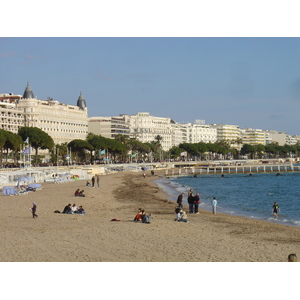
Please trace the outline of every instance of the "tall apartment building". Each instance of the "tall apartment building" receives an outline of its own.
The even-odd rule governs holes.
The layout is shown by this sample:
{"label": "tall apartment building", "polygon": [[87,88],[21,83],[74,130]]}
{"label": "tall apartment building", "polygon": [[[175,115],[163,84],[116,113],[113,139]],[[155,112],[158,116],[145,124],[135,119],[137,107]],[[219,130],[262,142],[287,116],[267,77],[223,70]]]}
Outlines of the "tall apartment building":
{"label": "tall apartment building", "polygon": [[264,131],[260,129],[244,128],[242,129],[241,130],[241,136],[243,144],[257,145],[260,144],[265,145],[266,141],[265,140],[265,133]]}
{"label": "tall apartment building", "polygon": [[239,126],[235,125],[214,124],[213,124],[210,125],[210,126],[217,129],[217,141],[227,141],[231,143],[235,143],[233,142],[241,138],[241,134]]}
{"label": "tall apartment building", "polygon": [[173,146],[172,141],[172,128],[171,119],[169,118],[151,116],[148,112],[144,113],[138,113],[135,115],[124,115],[127,123],[130,125],[130,136],[136,138],[143,143],[148,142],[154,141],[156,136],[160,135],[162,137],[161,144],[163,150],[167,151]]}
{"label": "tall apartment building", "polygon": [[125,116],[120,115],[122,116],[112,117],[92,117],[88,118],[88,131],[97,135],[100,135],[107,138],[111,138],[113,139],[117,136],[115,135],[121,134],[127,136],[129,136],[129,125],[130,124],[126,123]]}
{"label": "tall apartment building", "polygon": [[273,130],[265,130],[266,142],[266,144],[269,144],[273,142],[277,142],[280,146],[284,146],[287,142],[287,137],[288,135],[284,132],[280,132]]}
{"label": "tall apartment building", "polygon": [[197,143],[201,142],[208,143],[213,143],[217,141],[217,129],[209,125],[189,123],[184,123],[179,125],[183,133],[184,140],[181,142],[188,143]]}
{"label": "tall apartment building", "polygon": [[10,94],[1,94],[0,103],[0,110],[2,118],[2,128],[16,133],[19,127],[27,126],[28,127],[38,127],[50,135],[53,139],[55,144],[59,144],[72,141],[74,139],[85,139],[87,135],[88,131],[87,110],[85,100],[81,93],[78,99],[76,106],[59,103],[58,101],[52,100],[44,100],[36,99],[31,88],[28,84],[24,92],[23,96]]}
{"label": "tall apartment building", "polygon": [[15,102],[19,100],[23,96],[19,95],[15,95],[11,93],[7,94],[0,94],[0,107],[1,125],[1,129],[15,133],[17,133],[19,128],[24,126],[24,117],[23,113],[16,108]]}

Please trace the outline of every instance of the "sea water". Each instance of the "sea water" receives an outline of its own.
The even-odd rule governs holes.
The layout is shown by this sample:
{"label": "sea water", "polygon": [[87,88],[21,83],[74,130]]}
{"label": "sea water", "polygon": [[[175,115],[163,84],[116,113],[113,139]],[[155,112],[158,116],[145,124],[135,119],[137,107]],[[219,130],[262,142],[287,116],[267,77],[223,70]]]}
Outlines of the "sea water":
{"label": "sea water", "polygon": [[[280,173],[279,177],[276,173],[252,173],[252,177],[248,174],[227,174],[223,177],[220,175],[199,175],[195,178],[191,176],[174,178],[169,179],[163,178],[155,181],[164,191],[170,195],[170,199],[176,201],[179,194],[185,192],[183,204],[187,204],[187,194],[189,189],[193,189],[194,194],[199,192],[201,200],[200,208],[207,210],[211,210],[211,202],[214,196],[218,200],[217,212],[241,216],[289,225],[300,226],[300,173]],[[280,208],[279,219],[273,217],[272,207],[276,201]]]}

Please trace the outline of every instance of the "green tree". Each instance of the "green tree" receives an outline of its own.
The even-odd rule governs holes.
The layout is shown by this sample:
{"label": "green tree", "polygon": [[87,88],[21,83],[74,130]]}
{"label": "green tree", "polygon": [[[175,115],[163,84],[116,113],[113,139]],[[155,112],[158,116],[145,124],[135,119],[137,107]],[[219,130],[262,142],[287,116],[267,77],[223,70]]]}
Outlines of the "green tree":
{"label": "green tree", "polygon": [[4,146],[6,142],[7,138],[7,131],[3,130],[4,129],[0,129],[0,164],[2,165],[3,152]]}
{"label": "green tree", "polygon": [[76,160],[78,160],[78,157],[81,161],[83,160],[87,161],[86,153],[86,149],[87,151],[91,151],[95,148],[85,140],[77,139],[75,139],[68,143],[68,148],[71,148],[71,151],[76,154]]}
{"label": "green tree", "polygon": [[24,142],[28,137],[30,146],[35,149],[35,162],[37,165],[38,159],[38,149],[47,149],[51,150],[54,146],[54,142],[52,138],[45,132],[39,128],[35,127],[20,127],[18,131],[18,136],[19,134]]}
{"label": "green tree", "polygon": [[10,150],[13,152],[14,163],[15,161],[16,163],[18,152],[20,149],[20,145],[23,144],[22,138],[19,135],[9,131],[8,132],[7,130],[6,135],[7,138],[3,148],[6,149],[6,161],[7,163],[9,149]]}
{"label": "green tree", "polygon": [[254,146],[253,146],[249,144],[244,144],[241,149],[241,151],[240,151],[242,155],[250,155],[250,159],[251,157],[252,159],[255,152],[255,150]]}

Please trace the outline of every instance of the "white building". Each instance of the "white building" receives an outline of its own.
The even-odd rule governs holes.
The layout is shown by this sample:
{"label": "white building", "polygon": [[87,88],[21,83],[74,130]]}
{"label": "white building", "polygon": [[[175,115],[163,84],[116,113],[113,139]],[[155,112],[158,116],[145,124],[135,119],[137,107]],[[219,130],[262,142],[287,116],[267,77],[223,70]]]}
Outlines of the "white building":
{"label": "white building", "polygon": [[127,136],[129,136],[129,125],[130,124],[126,123],[125,116],[119,116],[115,117],[90,117],[88,120],[88,132],[94,133],[94,134],[103,136],[103,137],[115,139],[116,135],[121,134]]}
{"label": "white building", "polygon": [[179,124],[179,128],[180,127],[182,131],[182,135],[183,139],[182,143],[197,143],[201,142],[206,143],[213,143],[217,141],[217,129],[209,125],[188,123],[182,123],[184,124]]}
{"label": "white building", "polygon": [[241,139],[241,134],[239,126],[235,125],[214,124],[212,124],[210,125],[210,126],[217,129],[217,141],[226,141],[232,144],[236,144],[234,143],[239,139]]}
{"label": "white building", "polygon": [[144,113],[138,113],[135,115],[124,115],[128,124],[130,124],[130,136],[136,138],[143,143],[154,141],[156,136],[162,136],[161,144],[163,150],[167,151],[173,146],[172,141],[172,128],[171,119],[169,118],[151,116],[146,112]]}
{"label": "white building", "polygon": [[24,92],[23,97],[16,102],[16,108],[23,114],[24,118],[23,126],[30,127],[37,127],[44,131],[52,137],[55,144],[67,143],[75,139],[85,139],[88,132],[88,125],[87,110],[85,100],[81,93],[77,101],[77,106],[64,104],[54,100],[41,100],[35,98],[31,88],[28,84]]}
{"label": "white building", "polygon": [[15,133],[17,133],[19,128],[24,126],[24,116],[23,112],[17,109],[15,104],[17,100],[18,100],[23,97],[20,95],[15,95],[11,93],[7,94],[0,94],[0,107],[1,125],[1,129]]}

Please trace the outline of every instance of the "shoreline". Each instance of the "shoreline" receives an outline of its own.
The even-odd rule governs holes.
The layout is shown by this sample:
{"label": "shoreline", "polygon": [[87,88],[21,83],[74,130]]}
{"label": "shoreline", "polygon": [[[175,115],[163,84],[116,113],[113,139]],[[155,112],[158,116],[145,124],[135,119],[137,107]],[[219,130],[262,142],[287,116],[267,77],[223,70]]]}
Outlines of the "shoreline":
{"label": "shoreline", "polygon": [[[189,224],[174,221],[176,203],[153,181],[163,175],[164,171],[156,172],[156,176],[151,176],[148,170],[144,179],[141,172],[123,172],[101,176],[99,189],[85,186],[85,180],[60,184],[42,183],[42,190],[23,196],[1,196],[2,208],[0,214],[1,262],[123,262],[264,262],[287,261],[287,256],[291,253],[296,253],[299,248],[300,228],[219,213],[215,215],[200,208],[200,215],[188,215]],[[74,215],[54,214],[55,210],[61,210],[69,203],[83,205],[87,213],[86,215]],[[145,209],[147,213],[151,213],[151,224],[136,223],[132,221],[138,208]],[[32,219],[29,209],[33,201],[37,202],[38,219]],[[85,189],[86,198],[73,197],[76,188]],[[121,222],[111,222],[114,218]]]}
{"label": "shoreline", "polygon": [[[254,220],[259,220],[275,224],[283,225],[300,228],[299,221],[288,220],[283,218],[275,219],[271,215],[267,216],[258,216],[246,213],[241,210],[235,208],[234,210],[226,208],[221,209],[219,208],[217,213],[222,213],[226,215],[233,216],[238,216],[249,219]],[[160,188],[164,191],[170,200],[176,204],[176,200],[178,196],[181,192],[185,192],[185,198],[184,203],[188,206],[186,197],[188,190],[186,187],[184,190],[181,184],[179,190],[176,189],[180,186],[175,186],[170,182],[172,182],[169,178],[165,178],[165,176],[162,176],[154,182],[158,185],[159,189]],[[211,212],[211,202],[208,203],[206,198],[205,202],[202,201],[198,208],[201,210]],[[234,174],[234,176],[240,176],[240,174]],[[270,174],[266,174],[267,177]],[[203,175],[204,178],[207,175]]]}

